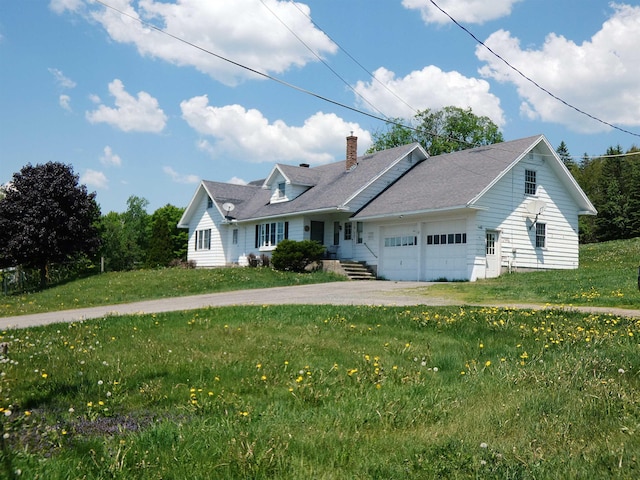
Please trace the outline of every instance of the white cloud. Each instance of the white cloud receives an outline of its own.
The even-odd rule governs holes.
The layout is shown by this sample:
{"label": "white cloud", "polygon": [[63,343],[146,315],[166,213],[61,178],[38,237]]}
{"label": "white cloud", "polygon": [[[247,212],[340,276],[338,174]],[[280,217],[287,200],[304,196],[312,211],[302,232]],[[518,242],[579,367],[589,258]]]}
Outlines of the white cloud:
{"label": "white cloud", "polygon": [[196,184],[200,182],[200,178],[195,175],[188,175],[180,174],[172,168],[168,166],[164,166],[162,169],[164,173],[170,177],[175,183],[188,184]]}
{"label": "white cloud", "polygon": [[302,126],[290,126],[280,119],[270,123],[259,110],[251,109],[247,110],[238,104],[218,107],[208,105],[208,96],[198,96],[182,102],[181,106],[183,119],[200,134],[215,137],[215,144],[201,142],[201,148],[207,150],[214,156],[228,155],[255,163],[264,162],[304,162],[317,165],[344,158],[346,146],[345,139],[352,130],[359,139],[359,149],[362,154],[371,143],[371,134],[355,123],[346,122],[334,114],[317,113],[306,119]]}
{"label": "white cloud", "polygon": [[71,112],[71,108],[70,103],[71,99],[69,95],[67,95],[63,94],[59,96],[59,105],[64,109]]}
{"label": "white cloud", "polygon": [[65,76],[61,70],[54,68],[49,68],[48,71],[53,75],[56,82],[61,88],[72,89],[76,87],[76,82]]}
{"label": "white cloud", "polygon": [[82,0],[51,0],[49,6],[51,10],[58,14],[64,13],[67,10],[74,12],[80,10],[83,4]]}
{"label": "white cloud", "polygon": [[[129,0],[114,0],[109,3],[134,18],[149,22],[173,35],[218,55],[263,72],[280,73],[294,66],[302,66],[317,59],[281,22],[285,23],[303,42],[319,55],[334,53],[338,49],[323,32],[315,28],[309,19],[310,9],[305,4],[274,0],[249,0],[219,1],[184,0],[173,3],[150,0],[139,0],[137,8]],[[257,78],[253,73],[156,31],[111,9],[97,6],[91,16],[102,25],[114,41],[134,44],[141,55],[149,56],[182,66],[191,66],[230,86],[245,77]]]}
{"label": "white cloud", "polygon": [[[537,83],[565,101],[582,110],[613,124],[632,126],[640,126],[640,81],[640,51],[637,47],[640,42],[640,7],[612,3],[613,14],[591,38],[579,45],[559,35],[551,34],[546,37],[544,44],[539,50],[521,49],[519,40],[506,31],[500,30],[492,34],[485,42],[491,48]],[[522,100],[521,112],[525,117],[563,124],[575,131],[589,133],[607,130],[606,126],[578,113],[542,91],[526,80],[479,45],[476,50],[476,56],[487,64],[479,70],[484,76],[515,85]]]}
{"label": "white cloud", "polygon": [[240,177],[233,176],[232,178],[227,181],[227,183],[233,184],[236,185],[246,185],[249,183],[243,179],[239,178]]}
{"label": "white cloud", "polygon": [[123,83],[119,79],[115,79],[109,85],[109,92],[115,99],[116,109],[100,104],[97,110],[85,114],[90,123],[107,123],[126,132],[132,131],[160,133],[166,125],[167,117],[159,106],[157,99],[145,92],[139,92],[136,98],[125,91]]}
{"label": "white cloud", "polygon": [[[487,21],[493,20],[510,15],[513,5],[521,0],[438,0],[436,3],[445,11],[460,23],[468,23],[481,24]],[[405,8],[420,10],[422,18],[425,23],[437,23],[444,24],[451,23],[451,20],[430,2],[427,0],[403,0],[402,3]]]}
{"label": "white cloud", "polygon": [[86,169],[84,173],[80,178],[80,183],[97,188],[108,189],[108,180],[104,173],[102,172],[90,169]]}
{"label": "white cloud", "polygon": [[121,166],[122,160],[121,162],[121,157],[113,152],[110,146],[104,146],[104,155],[100,157],[100,161],[103,165],[108,166],[117,166],[117,167]]}
{"label": "white cloud", "polygon": [[[394,73],[380,66],[374,73],[375,79],[367,83],[359,80],[354,88],[363,97],[386,115],[392,117],[411,118],[416,114],[415,110],[438,109],[448,106],[457,106],[464,109],[471,107],[475,115],[488,116],[497,126],[503,126],[505,122],[499,98],[489,92],[490,86],[486,80],[466,77],[457,72],[445,72],[435,66],[428,66],[419,71],[414,71],[401,78],[396,78]],[[371,106],[358,96],[356,100],[361,108],[371,110]]]}

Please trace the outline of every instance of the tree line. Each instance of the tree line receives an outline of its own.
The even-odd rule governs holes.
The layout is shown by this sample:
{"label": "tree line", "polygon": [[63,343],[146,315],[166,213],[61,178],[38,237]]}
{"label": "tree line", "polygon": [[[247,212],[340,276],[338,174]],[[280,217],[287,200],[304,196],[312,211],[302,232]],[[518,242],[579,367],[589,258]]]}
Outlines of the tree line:
{"label": "tree line", "polygon": [[[28,165],[13,175],[12,180],[0,188],[0,269],[29,268],[39,271],[40,287],[47,285],[50,265],[77,262],[95,266],[99,263],[108,271],[163,267],[186,262],[188,231],[176,227],[185,209],[168,204],[152,213],[147,213],[148,200],[132,195],[127,201],[127,211],[102,214],[93,193],[89,193],[69,164],[50,162],[43,165]],[[620,146],[612,147],[601,157],[584,156],[576,162],[562,141],[556,151],[570,172],[598,210],[598,216],[580,216],[580,243],[598,242],[640,236],[640,148],[633,146],[624,153]],[[409,126],[399,120],[390,121],[384,130],[374,132],[370,153],[417,141],[432,155],[502,142],[503,138],[499,129],[489,118],[476,116],[470,108],[446,107],[441,110],[426,110],[417,113]]]}
{"label": "tree line", "polygon": [[68,270],[77,273],[79,269],[101,266],[108,271],[118,271],[139,268],[155,268],[185,263],[186,259],[188,231],[176,227],[185,209],[168,204],[149,215],[146,210],[149,203],[146,199],[132,195],[127,201],[127,210],[121,213],[113,212],[102,215],[94,193],[89,193],[70,166],[56,161],[34,166],[28,164],[12,176],[12,180],[0,188],[0,269],[18,270],[32,269],[38,271],[40,288],[46,286],[50,278],[50,268],[72,265]]}
{"label": "tree line", "polygon": [[566,166],[598,211],[597,216],[581,216],[579,222],[580,243],[590,243],[632,238],[640,236],[640,149],[634,145],[624,152],[620,145],[609,147],[603,156],[591,157],[585,154],[578,162],[572,157],[565,142],[561,142],[556,151]]}

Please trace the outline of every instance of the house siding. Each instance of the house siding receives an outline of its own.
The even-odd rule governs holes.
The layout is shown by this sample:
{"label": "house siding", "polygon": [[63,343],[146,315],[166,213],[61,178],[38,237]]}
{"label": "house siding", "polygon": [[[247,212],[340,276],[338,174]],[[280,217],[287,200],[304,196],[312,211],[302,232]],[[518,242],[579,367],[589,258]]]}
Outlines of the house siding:
{"label": "house siding", "polygon": [[[520,162],[482,197],[477,206],[487,208],[478,212],[477,222],[475,273],[472,277],[481,278],[485,276],[482,266],[485,255],[484,235],[487,230],[495,230],[499,232],[502,269],[568,269],[578,267],[578,215],[576,203],[566,192],[555,173],[549,166],[549,161],[537,154],[532,158],[528,157]],[[534,200],[544,201],[546,205],[544,212],[538,217],[538,222],[546,224],[546,247],[536,248],[536,228],[528,218],[532,216],[527,212],[527,203]],[[525,170],[535,170],[537,187],[535,195],[525,195],[524,190]]]}
{"label": "house siding", "polygon": [[[194,212],[193,217],[195,225],[189,228],[189,235],[187,256],[190,261],[192,260],[196,262],[196,266],[210,266],[214,267],[226,265],[225,249],[228,244],[226,232],[226,227],[221,232],[220,225],[222,217],[215,207],[207,208],[207,195],[203,192],[200,196],[199,202],[197,208]],[[211,229],[211,248],[207,250],[196,250],[196,231],[204,230]]]}

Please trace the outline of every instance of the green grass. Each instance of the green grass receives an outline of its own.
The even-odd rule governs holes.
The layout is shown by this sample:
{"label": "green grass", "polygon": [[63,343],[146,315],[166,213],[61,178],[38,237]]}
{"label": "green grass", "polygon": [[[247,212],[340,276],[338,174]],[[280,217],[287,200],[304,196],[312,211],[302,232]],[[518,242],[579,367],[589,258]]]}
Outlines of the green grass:
{"label": "green grass", "polygon": [[8,355],[0,364],[0,419],[5,433],[0,470],[6,479],[19,469],[22,478],[151,479],[227,479],[242,478],[321,479],[492,478],[529,479],[638,478],[640,442],[640,321],[608,315],[588,315],[557,310],[524,311],[476,307],[422,307],[254,306],[216,308],[187,312],[117,317],[3,332],[2,340],[9,343]]}
{"label": "green grass", "polygon": [[208,269],[175,269],[141,270],[126,272],[113,272],[96,275],[56,286],[38,292],[4,296],[0,296],[0,317],[95,306],[126,303],[157,298],[174,297],[227,291],[315,283],[344,280],[344,277],[324,272],[318,272],[303,274],[276,271],[269,268],[230,268]]}
{"label": "green grass", "polygon": [[558,270],[542,272],[504,274],[496,279],[480,280],[473,283],[462,283],[440,284],[425,290],[425,296],[444,296],[457,299],[460,303],[479,304],[502,302],[529,303],[563,305],[583,305],[624,308],[640,308],[640,292],[638,288],[638,267],[640,263],[640,237],[631,240],[615,241],[597,244],[589,244],[580,246],[580,268],[575,270]]}

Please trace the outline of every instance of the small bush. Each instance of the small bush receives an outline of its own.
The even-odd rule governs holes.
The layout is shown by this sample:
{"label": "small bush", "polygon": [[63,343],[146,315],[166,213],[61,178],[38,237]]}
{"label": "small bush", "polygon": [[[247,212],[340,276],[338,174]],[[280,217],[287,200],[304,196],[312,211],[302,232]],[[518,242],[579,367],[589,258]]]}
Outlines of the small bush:
{"label": "small bush", "polygon": [[305,272],[308,266],[315,262],[319,262],[322,258],[325,250],[325,247],[317,242],[308,240],[301,241],[283,240],[277,246],[272,255],[271,262],[274,269],[279,270],[297,272]]}

